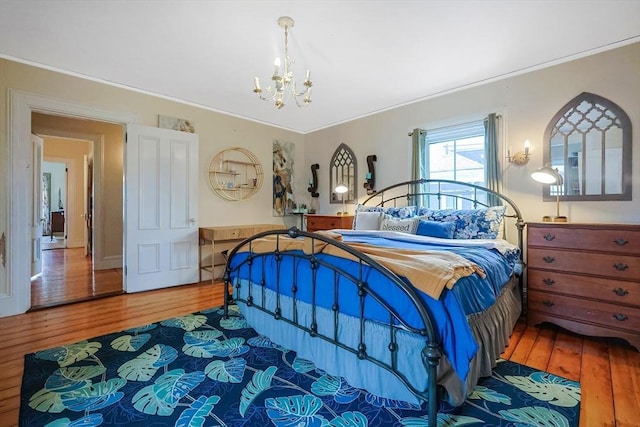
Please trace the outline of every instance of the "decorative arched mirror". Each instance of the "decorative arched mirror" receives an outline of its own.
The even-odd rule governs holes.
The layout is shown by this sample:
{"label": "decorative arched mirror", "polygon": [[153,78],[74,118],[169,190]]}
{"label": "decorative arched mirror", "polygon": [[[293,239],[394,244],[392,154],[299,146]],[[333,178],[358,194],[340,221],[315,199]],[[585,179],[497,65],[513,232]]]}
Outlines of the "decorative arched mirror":
{"label": "decorative arched mirror", "polygon": [[[357,160],[352,150],[342,142],[334,153],[330,163],[330,203],[354,203],[357,198]],[[339,184],[343,184],[347,187],[347,191],[342,194],[334,191]]]}
{"label": "decorative arched mirror", "polygon": [[545,132],[544,163],[557,171],[564,177],[564,185],[559,187],[546,185],[543,190],[543,198],[547,201],[556,200],[556,191],[560,192],[560,200],[585,201],[631,200],[632,192],[632,158],[631,123],[626,113],[617,105],[611,101],[600,96],[585,92],[570,101],[552,118]]}

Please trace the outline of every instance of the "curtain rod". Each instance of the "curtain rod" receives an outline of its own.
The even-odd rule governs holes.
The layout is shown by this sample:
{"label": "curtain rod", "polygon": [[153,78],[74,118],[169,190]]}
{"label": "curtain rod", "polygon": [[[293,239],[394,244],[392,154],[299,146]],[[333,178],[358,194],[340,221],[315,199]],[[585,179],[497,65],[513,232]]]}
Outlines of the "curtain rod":
{"label": "curtain rod", "polygon": [[[432,129],[432,131],[443,129],[450,126],[443,126],[439,128]],[[452,125],[452,126],[463,125],[467,123],[471,123],[474,121],[469,121],[471,122],[461,123],[460,123],[456,125]],[[496,118],[498,119],[502,119],[502,115],[500,114],[496,114]],[[413,131],[412,131],[408,133],[409,138],[410,137],[413,136]],[[426,131],[427,130],[420,129],[419,130],[421,133]]]}
{"label": "curtain rod", "polygon": [[[418,129],[420,133],[426,133],[426,130],[420,129]],[[411,132],[409,132],[408,135],[409,137],[413,136],[413,131]]]}

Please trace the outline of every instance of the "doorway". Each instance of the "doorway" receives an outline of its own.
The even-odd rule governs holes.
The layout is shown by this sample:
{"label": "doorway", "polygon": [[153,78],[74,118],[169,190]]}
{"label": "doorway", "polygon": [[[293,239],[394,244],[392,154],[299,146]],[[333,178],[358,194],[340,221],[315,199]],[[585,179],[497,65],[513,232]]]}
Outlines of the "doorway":
{"label": "doorway", "polygon": [[[41,247],[43,251],[47,250],[66,249],[65,225],[66,219],[65,213],[67,190],[67,167],[66,162],[60,161],[55,161],[45,154],[44,160],[42,163],[42,211],[43,227]],[[47,153],[46,141],[48,140],[44,137],[44,152]]]}
{"label": "doorway", "polygon": [[[9,118],[7,131],[10,156],[10,167],[6,172],[8,236],[6,240],[7,253],[12,255],[6,259],[7,266],[0,278],[0,289],[5,291],[0,300],[0,317],[26,313],[31,307],[30,271],[33,239],[30,230],[34,229],[33,198],[28,196],[34,184],[33,162],[34,152],[30,139],[30,132],[51,134],[45,131],[40,132],[32,126],[32,115],[40,114],[91,122],[114,124],[121,144],[116,156],[108,156],[106,140],[110,150],[114,148],[109,132],[97,133],[84,138],[94,141],[94,224],[94,270],[101,268],[122,268],[124,259],[123,242],[127,243],[127,262],[143,258],[144,264],[138,264],[143,270],[150,265],[149,249],[160,251],[180,250],[170,257],[171,263],[155,263],[157,268],[183,271],[178,280],[163,286],[173,286],[198,282],[198,169],[197,165],[198,143],[197,135],[166,129],[160,137],[144,135],[149,131],[156,133],[159,129],[135,124],[139,121],[136,115],[106,110],[80,103],[12,89],[8,89]],[[156,159],[160,162],[146,172],[155,171],[159,180],[152,179],[148,173],[136,177],[129,174],[138,170],[127,161],[128,173],[107,173],[112,163],[123,169],[125,132],[138,132],[138,138],[129,138],[127,154],[134,144],[140,154],[154,146],[165,149],[170,146],[168,164],[163,155]],[[160,226],[184,229],[184,236],[174,241],[164,230],[155,234],[157,242],[148,246],[131,237],[129,221],[125,238],[123,218],[150,219],[154,212],[162,214]],[[156,183],[151,189],[156,196],[169,201],[169,207],[154,211],[146,204],[134,206],[128,197],[125,210],[123,184],[127,184],[127,192],[136,191],[135,181],[138,187],[148,183]],[[131,280],[131,264],[125,270],[123,289],[130,293],[144,290]],[[184,203],[175,206],[166,192],[167,187],[184,202],[195,200],[193,209],[179,209]],[[160,178],[167,178],[168,174],[161,172],[178,160],[178,180],[173,174],[168,187]],[[131,222],[131,226],[139,226],[143,223]],[[194,135],[186,142],[184,135]],[[129,247],[137,243],[134,251]],[[137,273],[146,273],[139,268]],[[173,221],[167,222],[168,215]],[[139,285],[145,281],[137,280]]]}
{"label": "doorway", "polygon": [[[123,292],[122,264],[122,202],[123,126],[105,122],[32,112],[32,131],[44,139],[43,170],[51,170],[51,188],[48,202],[50,206],[48,235],[41,240],[43,249],[50,245],[51,250],[42,250],[42,272],[31,279],[31,308],[36,309],[106,296]],[[64,170],[65,184],[55,179],[55,170]],[[104,233],[105,223],[113,233],[120,231],[120,236],[110,233]],[[107,212],[103,209],[105,194],[109,201]]]}

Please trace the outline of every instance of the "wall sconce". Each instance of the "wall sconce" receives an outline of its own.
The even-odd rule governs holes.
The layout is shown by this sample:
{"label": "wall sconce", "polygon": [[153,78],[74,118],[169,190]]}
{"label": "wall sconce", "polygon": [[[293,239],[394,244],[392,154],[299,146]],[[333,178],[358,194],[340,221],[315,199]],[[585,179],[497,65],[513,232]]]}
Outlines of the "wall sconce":
{"label": "wall sconce", "polygon": [[560,216],[559,211],[559,197],[561,189],[560,187],[563,185],[563,178],[557,169],[552,169],[549,165],[535,170],[531,175],[532,179],[543,184],[554,185],[556,186],[556,216],[544,216],[542,220],[545,222],[567,222],[567,216]]}
{"label": "wall sconce", "polygon": [[365,178],[364,188],[367,190],[367,195],[371,195],[376,193],[375,189],[375,168],[373,162],[377,161],[377,155],[370,155],[366,157],[368,168],[368,172]]}
{"label": "wall sconce", "polygon": [[315,198],[319,197],[319,193],[317,192],[318,184],[317,171],[319,168],[319,164],[312,164],[311,166],[312,178],[309,182],[309,185],[307,190],[311,193],[311,197]]}
{"label": "wall sconce", "polygon": [[530,156],[529,152],[530,148],[530,144],[529,140],[525,140],[524,145],[524,151],[516,152],[512,157],[510,149],[508,150],[507,155],[507,160],[511,163],[513,163],[520,166],[528,163]]}
{"label": "wall sconce", "polygon": [[341,195],[342,203],[343,207],[342,212],[339,212],[338,215],[347,215],[345,204],[345,195],[348,191],[349,190],[347,186],[345,184],[341,183],[335,187],[334,192],[339,194]]}

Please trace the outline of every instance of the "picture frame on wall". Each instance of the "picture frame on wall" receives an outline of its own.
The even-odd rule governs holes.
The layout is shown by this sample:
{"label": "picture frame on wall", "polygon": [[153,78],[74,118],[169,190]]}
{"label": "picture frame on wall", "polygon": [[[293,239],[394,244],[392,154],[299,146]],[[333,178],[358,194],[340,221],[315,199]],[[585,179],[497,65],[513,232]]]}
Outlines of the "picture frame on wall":
{"label": "picture frame on wall", "polygon": [[273,216],[284,216],[288,214],[292,211],[294,202],[293,189],[295,149],[293,142],[274,140],[273,145],[273,206],[272,208]]}
{"label": "picture frame on wall", "polygon": [[179,118],[172,117],[163,115],[158,115],[158,128],[170,129],[190,133],[195,133],[195,124],[191,120]]}

